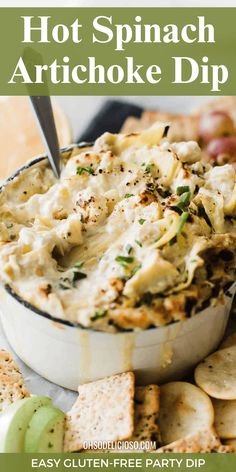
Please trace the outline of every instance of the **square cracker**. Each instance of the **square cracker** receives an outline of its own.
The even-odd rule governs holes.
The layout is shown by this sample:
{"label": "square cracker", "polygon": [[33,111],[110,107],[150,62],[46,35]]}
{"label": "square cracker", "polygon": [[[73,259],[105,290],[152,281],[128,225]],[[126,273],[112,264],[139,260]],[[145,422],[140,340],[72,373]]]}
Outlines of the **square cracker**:
{"label": "square cracker", "polygon": [[[136,387],[135,392],[135,424],[133,436],[128,440],[133,441],[157,442],[159,430],[157,425],[157,421],[160,405],[160,396],[159,387],[156,385],[149,385],[142,387]],[[151,445],[147,450],[154,449]]]}
{"label": "square cracker", "polygon": [[78,391],[79,395],[75,403],[66,416],[66,428],[64,442],[64,450],[68,452],[78,451],[83,449],[86,442],[92,445],[95,441],[114,441],[126,439],[132,435],[134,428],[134,376],[133,372],[128,372],[109,377],[79,386]]}
{"label": "square cracker", "polygon": [[10,404],[18,400],[29,396],[29,393],[26,387],[21,373],[10,353],[4,350],[0,350],[0,412],[6,407]]}
{"label": "square cracker", "polygon": [[[137,450],[140,451],[144,450],[148,451],[156,449],[155,445],[151,445],[151,442],[155,443],[159,442],[159,429],[157,425],[157,421],[160,405],[160,393],[158,385],[149,385],[142,387],[136,387],[134,401],[134,431],[131,437],[125,440],[129,442],[140,442],[140,449]],[[127,447],[127,443],[125,448],[121,447],[116,447],[111,449],[93,450],[92,449],[85,451],[88,452],[127,452],[134,451],[133,447]],[[145,449],[141,447],[141,443],[143,440],[146,444]],[[146,447],[148,442],[150,443],[149,447]]]}
{"label": "square cracker", "polygon": [[207,430],[203,431],[200,431],[194,434],[178,440],[170,444],[160,448],[155,452],[159,453],[202,453],[215,452],[226,453],[233,452],[233,447],[229,446],[222,445],[214,430]]}

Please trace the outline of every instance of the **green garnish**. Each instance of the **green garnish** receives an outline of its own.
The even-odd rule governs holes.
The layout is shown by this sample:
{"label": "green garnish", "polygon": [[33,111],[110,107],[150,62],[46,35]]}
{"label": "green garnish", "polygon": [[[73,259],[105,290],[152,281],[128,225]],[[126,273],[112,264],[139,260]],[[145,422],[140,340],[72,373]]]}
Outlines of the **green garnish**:
{"label": "green garnish", "polygon": [[184,225],[186,222],[188,218],[189,214],[188,212],[183,212],[181,216],[180,217],[177,228],[176,234],[178,235],[180,234],[182,230]]}
{"label": "green garnish", "polygon": [[185,210],[188,205],[189,205],[191,196],[191,192],[186,192],[182,194],[180,200],[178,202],[175,206],[183,210]]}
{"label": "green garnish", "polygon": [[61,278],[59,284],[59,288],[63,290],[67,290],[71,289],[71,282],[69,278]]}
{"label": "green garnish", "polygon": [[129,255],[132,251],[133,249],[133,248],[129,243],[126,247],[126,250]]}
{"label": "green garnish", "polygon": [[139,265],[133,268],[131,273],[131,277],[135,275],[137,271],[141,269],[142,265],[140,263]]}
{"label": "green garnish", "polygon": [[161,237],[161,236],[157,237],[153,242],[155,243],[159,241]]}
{"label": "green garnish", "polygon": [[84,263],[85,262],[80,261],[82,262],[78,262],[74,265],[75,269],[79,269],[83,267]]}
{"label": "green garnish", "polygon": [[145,174],[150,173],[151,173],[154,167],[155,167],[154,164],[151,163],[151,164],[146,165],[145,170]]}
{"label": "green garnish", "polygon": [[176,191],[177,195],[182,195],[182,194],[190,191],[190,187],[188,186],[179,186]]}
{"label": "green garnish", "polygon": [[143,225],[146,220],[141,218],[140,220],[139,218],[139,224],[142,225]]}
{"label": "green garnish", "polygon": [[177,242],[177,239],[175,235],[169,242],[170,247],[171,246]]}
{"label": "green garnish", "polygon": [[136,240],[135,239],[135,243],[140,247],[142,247],[142,243],[140,241]]}
{"label": "green garnish", "polygon": [[87,275],[79,270],[84,266],[84,262],[82,261],[78,261],[75,265],[74,267],[72,281],[73,286],[75,286],[75,282],[76,282],[83,279],[87,277]]}
{"label": "green garnish", "polygon": [[77,168],[76,172],[78,175],[82,175],[84,173],[92,174],[93,176],[94,172],[94,169],[91,167],[90,166],[86,167],[77,166]]}
{"label": "green garnish", "polygon": [[134,261],[134,257],[128,256],[118,256],[114,259],[118,262],[124,267],[127,267],[127,264],[133,263]]}
{"label": "green garnish", "polygon": [[134,194],[126,193],[124,197],[125,198],[129,198],[134,196]]}
{"label": "green garnish", "polygon": [[88,276],[84,273],[76,270],[76,271],[73,272],[73,276],[72,280],[73,284],[79,280],[81,280],[87,277]]}
{"label": "green garnish", "polygon": [[11,229],[13,227],[13,223],[6,223],[6,225],[7,229]]}
{"label": "green garnish", "polygon": [[93,321],[105,316],[107,314],[107,310],[103,309],[99,310],[98,310],[90,317],[91,321],[92,319]]}

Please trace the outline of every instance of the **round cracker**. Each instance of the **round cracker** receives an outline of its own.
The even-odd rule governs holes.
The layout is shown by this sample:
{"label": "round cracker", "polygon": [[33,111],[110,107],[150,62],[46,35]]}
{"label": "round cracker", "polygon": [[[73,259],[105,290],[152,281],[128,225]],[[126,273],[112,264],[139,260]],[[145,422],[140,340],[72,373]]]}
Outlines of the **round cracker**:
{"label": "round cracker", "polygon": [[160,433],[163,445],[165,445],[197,432],[204,430],[208,430],[212,427],[214,420],[214,412],[211,400],[203,391],[194,385],[186,382],[171,382],[160,387],[160,394],[161,394],[159,419]]}
{"label": "round cracker", "polygon": [[236,438],[236,400],[223,400],[213,399],[213,404],[215,415],[215,428],[217,433],[219,437],[224,439],[231,438]]}
{"label": "round cracker", "polygon": [[220,346],[219,350],[220,349],[223,349],[234,346],[236,345],[236,332],[230,335],[224,340]]}
{"label": "round cracker", "polygon": [[199,364],[195,370],[195,380],[197,385],[201,388],[209,395],[214,398],[225,400],[236,400],[236,345],[231,347],[217,351],[209,356]]}

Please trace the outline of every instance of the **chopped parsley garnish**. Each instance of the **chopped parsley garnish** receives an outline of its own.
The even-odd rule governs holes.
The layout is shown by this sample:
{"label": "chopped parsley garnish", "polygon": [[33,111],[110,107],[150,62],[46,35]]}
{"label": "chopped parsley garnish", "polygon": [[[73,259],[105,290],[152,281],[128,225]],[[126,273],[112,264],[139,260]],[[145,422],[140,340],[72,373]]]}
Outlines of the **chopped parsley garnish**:
{"label": "chopped parsley garnish", "polygon": [[133,249],[133,248],[129,243],[126,247],[126,250],[129,255],[132,251]]}
{"label": "chopped parsley garnish", "polygon": [[179,235],[181,232],[183,228],[183,227],[187,220],[189,216],[189,213],[187,212],[183,212],[181,216],[180,217],[177,228],[176,234]]}
{"label": "chopped parsley garnish", "polygon": [[94,172],[94,169],[91,167],[90,166],[86,167],[77,166],[77,168],[76,172],[78,175],[82,175],[84,173],[92,174],[93,176]]}
{"label": "chopped parsley garnish", "polygon": [[145,174],[151,173],[154,167],[155,167],[153,163],[146,165],[145,170]]}
{"label": "chopped parsley garnish", "polygon": [[169,242],[170,247],[171,246],[177,242],[177,239],[175,235]]}
{"label": "chopped parsley garnish", "polygon": [[75,269],[81,269],[83,267],[84,263],[82,260],[81,262],[77,262],[74,266]]}
{"label": "chopped parsley garnish", "polygon": [[143,225],[146,220],[141,218],[140,220],[139,218],[139,224],[142,225]]}
{"label": "chopped parsley garnish", "polygon": [[60,278],[59,287],[59,288],[63,290],[67,290],[71,289],[71,280],[68,278]]}
{"label": "chopped parsley garnish", "polygon": [[188,186],[179,186],[176,191],[177,193],[177,195],[182,195],[182,194],[190,191],[190,187]]}
{"label": "chopped parsley garnish", "polygon": [[180,199],[176,205],[175,205],[176,207],[182,209],[180,210],[185,210],[188,205],[189,205],[191,196],[191,192],[186,192],[182,194]]}
{"label": "chopped parsley garnish", "polygon": [[125,198],[129,198],[134,196],[134,194],[128,193],[126,193],[124,197]]}
{"label": "chopped parsley garnish", "polygon": [[142,243],[140,241],[136,240],[135,239],[135,243],[140,247],[142,247]]}
{"label": "chopped parsley garnish", "polygon": [[134,261],[134,257],[128,256],[117,256],[115,259],[118,263],[124,267],[127,267],[127,264],[133,263]]}
{"label": "chopped parsley garnish", "polygon": [[83,279],[87,277],[87,275],[79,270],[83,267],[84,263],[83,261],[78,261],[75,265],[74,267],[72,281],[73,286],[75,286],[75,282],[76,282]]}
{"label": "chopped parsley garnish", "polygon": [[76,271],[73,272],[73,276],[72,280],[73,284],[78,281],[83,279],[87,277],[88,276],[84,273],[76,270]]}
{"label": "chopped parsley garnish", "polygon": [[93,321],[103,317],[107,314],[107,310],[103,309],[99,309],[101,310],[94,311],[96,312],[89,318]]}
{"label": "chopped parsley garnish", "polygon": [[137,271],[141,269],[142,265],[140,264],[138,265],[132,269],[131,276],[131,277],[135,275]]}

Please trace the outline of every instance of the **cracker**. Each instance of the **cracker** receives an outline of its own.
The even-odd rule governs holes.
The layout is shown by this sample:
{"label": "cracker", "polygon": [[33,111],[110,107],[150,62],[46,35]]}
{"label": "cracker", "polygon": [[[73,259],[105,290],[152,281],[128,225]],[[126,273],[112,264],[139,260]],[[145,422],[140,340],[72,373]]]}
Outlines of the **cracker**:
{"label": "cracker", "polygon": [[233,346],[235,346],[236,344],[236,332],[230,335],[224,340],[220,346],[220,348],[218,349],[222,349],[227,348]]}
{"label": "cracker", "polygon": [[132,436],[134,428],[134,376],[133,372],[127,372],[82,385],[78,389],[79,395],[75,403],[66,416],[66,428],[64,446],[64,450],[68,452],[78,451],[84,448],[84,443],[92,444],[97,441],[116,441],[126,439]]}
{"label": "cracker", "polygon": [[236,400],[220,400],[214,399],[213,404],[215,415],[215,428],[218,435],[221,438],[227,439],[228,438],[236,438]]}
{"label": "cracker", "polygon": [[212,354],[200,363],[195,370],[195,380],[198,386],[202,388],[207,393],[214,398],[229,400],[236,400],[236,346],[232,346],[218,351]]}
{"label": "cracker", "polygon": [[158,385],[148,385],[143,387],[136,387],[135,392],[135,407],[134,414],[134,432],[132,436],[128,441],[134,442],[134,441],[150,443],[149,447],[145,448],[145,452],[155,448],[151,443],[157,443],[158,439],[158,435],[159,429],[157,425],[157,420],[159,411],[160,403],[160,393]]}
{"label": "cracker", "polygon": [[6,407],[12,403],[18,400],[29,396],[29,393],[24,383],[23,377],[18,368],[10,353],[4,350],[0,350],[0,412]]}
{"label": "cracker", "polygon": [[[140,442],[140,448],[138,451],[142,450],[149,451],[156,448],[157,442],[160,442],[158,437],[159,429],[157,425],[157,420],[159,411],[160,401],[159,396],[160,398],[159,387],[156,385],[148,385],[144,387],[136,387],[134,401],[134,431],[132,436],[127,440],[130,442]],[[134,451],[133,446],[127,447],[127,443],[125,447],[116,447],[112,449],[101,449],[96,452],[127,452]],[[141,447],[141,442],[145,442],[145,448]],[[89,452],[95,452],[97,451],[91,450]]]}
{"label": "cracker", "polygon": [[226,446],[222,445],[219,439],[216,435],[213,429],[208,430],[200,431],[194,434],[178,440],[158,449],[156,452],[159,453],[201,453],[218,452],[222,453],[229,452],[233,452],[232,446]]}
{"label": "cracker", "polygon": [[181,141],[198,140],[198,118],[193,116],[177,114],[155,111],[144,111],[140,119],[134,117],[130,117],[125,121],[121,130],[122,133],[128,133],[136,131],[141,131],[149,127],[154,123],[158,121],[161,122],[170,122],[171,126],[167,137],[170,142]]}
{"label": "cracker", "polygon": [[160,433],[163,445],[171,443],[187,436],[203,430],[207,430],[211,429],[214,421],[214,412],[211,400],[203,391],[194,385],[186,382],[171,382],[160,387],[160,391],[161,395],[159,419]]}

